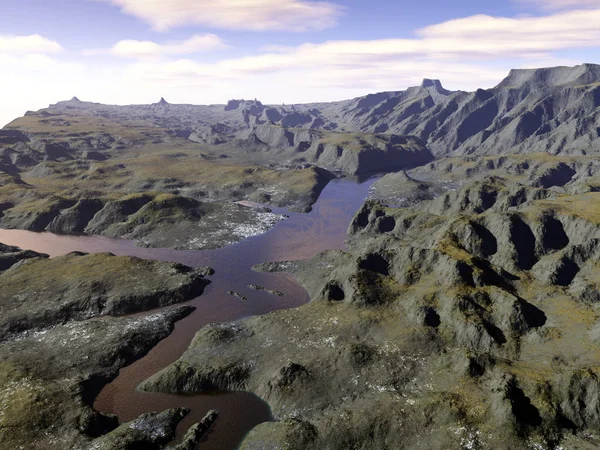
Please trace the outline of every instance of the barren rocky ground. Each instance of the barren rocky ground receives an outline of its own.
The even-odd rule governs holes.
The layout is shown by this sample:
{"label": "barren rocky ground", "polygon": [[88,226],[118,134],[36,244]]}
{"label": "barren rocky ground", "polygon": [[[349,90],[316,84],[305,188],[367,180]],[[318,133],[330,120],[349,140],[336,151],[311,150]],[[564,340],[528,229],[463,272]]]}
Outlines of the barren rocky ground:
{"label": "barren rocky ground", "polygon": [[567,196],[548,189],[507,183],[499,177],[488,177],[445,195],[404,208],[391,208],[370,200],[357,213],[349,229],[349,252],[328,251],[308,261],[267,263],[256,269],[294,272],[314,300],[305,306],[229,324],[217,324],[203,328],[182,358],[144,383],[142,389],[190,393],[216,389],[250,390],[269,402],[278,421],[259,426],[246,439],[241,448],[399,448],[455,448],[594,448],[598,446],[597,371],[599,354],[597,297],[598,219],[580,207],[597,203],[596,193]]}
{"label": "barren rocky ground", "polygon": [[[512,71],[495,89],[451,93],[434,79],[404,91],[380,93],[342,102],[286,106],[264,105],[258,101],[231,100],[227,105],[172,105],[163,100],[153,105],[109,106],[70,100],[24,116],[0,131],[0,226],[66,234],[97,234],[136,240],[139,245],[199,249],[220,247],[263,232],[282,218],[267,207],[306,211],[334,176],[364,176],[384,172],[348,228],[347,250],[326,251],[307,261],[267,262],[254,268],[258,271],[292,272],[313,300],[301,307],[202,328],[180,359],[143,382],[140,390],[187,394],[224,390],[253,392],[270,404],[275,420],[252,429],[242,444],[242,449],[394,449],[398,448],[591,449],[600,447],[598,266],[600,234],[599,152],[600,134],[600,66],[589,64],[575,67]],[[137,448],[164,448],[172,439],[174,427],[186,411],[179,409],[149,414],[123,425],[89,407],[98,387],[165,337],[188,310],[185,306],[137,318],[123,315],[178,303],[200,294],[210,271],[107,255],[72,254],[54,259],[5,245],[0,248],[1,317],[0,324],[0,444],[13,448]],[[192,429],[184,446],[195,447],[201,424]],[[254,210],[238,204],[242,199],[267,205]]]}
{"label": "barren rocky ground", "polygon": [[[200,295],[209,281],[204,276],[211,273],[210,268],[194,269],[180,265],[105,254],[88,255],[75,253],[51,259],[44,255],[3,245],[1,256],[3,270],[0,274],[1,295],[0,346],[0,448],[90,448],[117,449],[143,445],[147,448],[159,448],[173,439],[175,427],[186,411],[139,418],[136,435],[126,439],[110,437],[119,424],[115,417],[103,416],[90,406],[102,386],[118,375],[119,369],[141,357],[172,331],[174,323],[194,310],[189,306],[181,306],[139,317],[123,316],[189,300]],[[93,439],[104,434],[102,446],[97,446]]]}

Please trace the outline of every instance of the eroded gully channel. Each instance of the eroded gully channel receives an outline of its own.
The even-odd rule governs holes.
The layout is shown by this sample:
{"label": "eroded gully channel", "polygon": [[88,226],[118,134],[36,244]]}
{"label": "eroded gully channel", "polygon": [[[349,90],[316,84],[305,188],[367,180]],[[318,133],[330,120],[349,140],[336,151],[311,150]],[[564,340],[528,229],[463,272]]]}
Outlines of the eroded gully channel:
{"label": "eroded gully channel", "polygon": [[[288,273],[257,273],[251,270],[252,265],[269,261],[306,259],[324,250],[344,248],[347,228],[352,217],[366,197],[373,180],[361,183],[347,179],[330,181],[309,214],[286,213],[283,209],[273,209],[278,213],[284,213],[290,216],[266,233],[225,248],[207,251],[182,251],[136,247],[132,241],[117,240],[96,236],[61,236],[48,233],[36,233],[18,230],[0,230],[0,242],[48,254],[53,257],[76,251],[92,253],[105,252],[149,259],[177,262],[194,267],[208,265],[217,271],[202,296],[187,303],[197,308],[192,314],[177,323],[172,334],[157,345],[146,356],[121,370],[118,377],[102,389],[93,406],[101,412],[118,416],[121,423],[132,420],[146,412],[178,407],[188,407],[192,412],[178,425],[178,439],[195,422],[199,421],[210,408],[220,411],[219,419],[198,447],[202,450],[215,449],[235,449],[249,430],[261,423],[272,419],[268,405],[257,397],[248,393],[221,393],[187,396],[136,391],[136,386],[142,381],[178,359],[188,346],[197,331],[207,323],[231,321],[276,310],[299,306],[309,300],[307,293]],[[248,288],[249,283],[284,292],[284,297],[278,297],[263,291],[255,291]],[[249,298],[245,302],[226,293],[232,289]]]}

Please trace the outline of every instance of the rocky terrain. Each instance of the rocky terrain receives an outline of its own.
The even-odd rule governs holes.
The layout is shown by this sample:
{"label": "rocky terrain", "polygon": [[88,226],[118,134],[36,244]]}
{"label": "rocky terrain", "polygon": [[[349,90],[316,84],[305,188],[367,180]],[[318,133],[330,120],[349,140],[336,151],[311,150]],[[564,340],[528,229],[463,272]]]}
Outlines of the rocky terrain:
{"label": "rocky terrain", "polygon": [[140,312],[189,300],[200,295],[208,282],[203,275],[212,273],[209,268],[195,270],[176,264],[141,260],[104,254],[73,254],[51,259],[44,255],[2,245],[0,256],[2,262],[0,307],[3,312],[0,319],[0,448],[56,449],[79,448],[102,449],[161,448],[173,439],[175,427],[185,414],[183,410],[144,415],[134,422],[120,427],[116,418],[100,414],[91,407],[93,400],[102,387],[117,375],[120,368],[141,357],[172,331],[175,322],[189,314],[194,307],[181,306],[138,317],[120,317],[130,313]]}
{"label": "rocky terrain", "polygon": [[[304,306],[228,324],[209,325],[200,331],[186,353],[178,361],[146,381],[140,388],[168,392],[205,392],[214,389],[249,390],[269,402],[278,421],[260,425],[246,438],[241,448],[364,448],[472,448],[517,449],[597,448],[600,419],[598,404],[598,370],[600,354],[597,275],[600,237],[599,193],[574,187],[581,181],[579,176],[568,183],[540,182],[541,169],[521,175],[517,182],[512,170],[519,160],[508,158],[502,170],[497,168],[432,199],[416,200],[408,207],[389,207],[371,199],[358,211],[349,229],[349,251],[327,251],[311,260],[262,264],[257,270],[293,272],[314,300]],[[440,185],[461,178],[468,161],[434,175]],[[410,173],[392,178],[400,191],[421,186]],[[573,170],[589,166],[584,159]]]}
{"label": "rocky terrain", "polygon": [[[113,106],[88,103],[73,99],[17,119],[0,131],[0,227],[69,234],[100,234],[110,237],[132,239],[143,246],[200,249],[218,248],[266,231],[284,217],[263,209],[249,208],[236,203],[247,201],[287,208],[292,211],[308,211],[328,182],[337,175],[364,175],[422,164],[433,160],[433,156],[418,138],[295,128],[264,124],[254,127],[226,107],[200,107],[169,104],[163,101],[153,105]],[[219,139],[200,139],[198,129],[210,118],[210,129],[223,136]]]}
{"label": "rocky terrain", "polygon": [[421,85],[403,91],[379,93],[340,102],[297,105],[264,105],[258,100],[232,100],[226,105],[173,105],[163,99],[152,105],[113,106],[80,101],[77,97],[36,112],[30,112],[0,130],[0,227],[64,233],[92,233],[138,240],[139,245],[197,249],[217,248],[266,231],[282,217],[232,204],[244,200],[288,208],[293,211],[307,211],[334,174],[364,176],[401,170],[430,162],[436,157],[544,154],[586,156],[599,152],[600,65],[587,64],[579,66],[513,71],[495,88],[473,92],[454,92],[444,89],[438,80],[425,79]]}
{"label": "rocky terrain", "polygon": [[[48,141],[64,138],[58,131],[49,138],[20,136],[18,144],[0,144],[0,152],[13,157],[15,165],[0,169],[0,227],[70,234],[95,234],[137,240],[140,245],[195,249],[215,248],[233,243],[252,235],[263,233],[284,217],[267,211],[236,205],[240,199],[283,206],[298,210],[308,210],[332,176],[329,172],[315,168],[282,170],[253,165],[239,165],[214,162],[194,148],[182,153],[183,148],[197,145],[176,137],[172,143],[167,136],[160,144],[153,144],[144,137],[122,146],[131,152],[98,160],[86,158],[85,153],[48,153],[46,147],[55,148]],[[35,153],[31,161],[23,162],[18,158],[27,153]],[[45,148],[40,151],[31,150],[36,144]],[[96,135],[93,130],[82,134]]]}
{"label": "rocky terrain", "polygon": [[[257,100],[232,100],[226,105],[172,105],[164,100],[152,105],[111,106],[71,100],[19,118],[0,131],[0,227],[134,239],[139,245],[196,249],[216,248],[261,233],[283,218],[267,206],[306,212],[332,177],[387,173],[373,184],[369,196],[349,226],[347,249],[324,252],[307,261],[264,262],[255,270],[293,273],[313,300],[298,308],[202,327],[182,357],[141,384],[140,390],[187,394],[250,390],[269,403],[276,420],[258,426],[243,440],[243,449],[394,449],[398,448],[591,449],[600,447],[600,312],[598,308],[600,241],[600,65],[588,65],[513,71],[495,88],[473,92],[449,92],[436,80],[425,79],[421,86],[339,102],[304,105],[264,105]],[[0,246],[1,317],[0,333],[0,448],[163,448],[172,440],[174,428],[187,411],[182,408],[148,414],[123,425],[89,407],[100,386],[170,333],[175,320],[190,312],[185,306],[137,318],[126,314],[172,305],[201,294],[209,270],[115,256],[72,254],[53,259],[14,247]],[[215,418],[211,413],[174,448],[193,448]],[[248,288],[278,296],[283,293],[251,283]],[[251,302],[239,292],[222,290],[240,301]],[[254,209],[241,205],[242,200],[268,205]]]}
{"label": "rocky terrain", "polygon": [[[199,106],[170,104],[163,100],[153,105],[111,106],[82,102],[75,98],[36,113],[31,113],[7,126],[9,130],[29,129],[34,121],[34,128],[46,131],[80,127],[91,119],[75,117],[81,115],[114,120],[120,123],[143,124],[169,129],[171,134],[212,146],[227,155],[231,143],[239,139],[249,140],[250,147],[257,145],[279,148],[294,147],[301,152],[314,142],[317,131],[334,136],[340,133],[388,134],[418,138],[437,156],[446,155],[528,153],[544,151],[554,154],[588,154],[599,150],[598,109],[600,105],[600,65],[584,64],[579,66],[513,70],[495,88],[470,92],[445,90],[439,80],[424,79],[421,85],[403,91],[383,92],[337,102],[294,105],[263,105],[259,100],[232,100],[226,105]],[[160,130],[150,128],[145,133],[155,139]],[[83,152],[94,141],[78,145]],[[279,131],[273,131],[274,124]]]}
{"label": "rocky terrain", "polygon": [[514,70],[494,88],[472,92],[455,92],[444,89],[440,81],[425,79],[421,85],[402,91],[378,93],[341,102],[300,105],[289,107],[266,107],[252,102],[236,102],[231,105],[253,124],[273,122],[284,127],[298,127],[346,132],[379,133],[418,137],[436,156],[477,154],[481,155],[546,152],[553,154],[583,155],[597,153],[600,148],[600,131],[598,126],[600,99],[600,65],[585,64],[580,66]]}

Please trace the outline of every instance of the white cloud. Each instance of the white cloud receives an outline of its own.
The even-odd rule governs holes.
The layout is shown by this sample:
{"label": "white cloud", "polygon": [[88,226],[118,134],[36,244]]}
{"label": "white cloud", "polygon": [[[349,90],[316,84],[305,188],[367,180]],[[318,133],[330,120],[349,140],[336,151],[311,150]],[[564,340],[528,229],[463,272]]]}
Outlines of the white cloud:
{"label": "white cloud", "polygon": [[248,77],[279,74],[283,82],[288,76],[291,82],[300,73],[298,84],[312,86],[333,84],[350,87],[360,84],[377,90],[394,83],[402,86],[409,80],[416,80],[418,76],[443,77],[460,82],[461,77],[481,80],[480,72],[487,81],[498,74],[497,70],[491,70],[488,64],[499,61],[554,60],[553,52],[573,48],[600,48],[600,8],[599,10],[562,12],[547,16],[514,18],[499,18],[481,15],[446,22],[417,30],[416,38],[361,41],[332,41],[319,44],[306,44],[296,47],[272,47],[269,52],[248,57],[222,60],[212,64],[198,63],[191,59],[132,65],[127,71],[134,76],[151,80],[168,80],[188,83],[205,78],[224,79],[237,79],[244,83]]}
{"label": "white cloud", "polygon": [[[75,96],[85,100],[122,104],[155,102],[162,96],[173,103],[222,103],[231,98],[258,98],[267,103],[329,101],[385,90],[395,90],[418,84],[423,77],[440,78],[448,88],[469,90],[494,86],[506,76],[510,68],[535,66],[572,65],[585,61],[559,59],[556,52],[565,55],[567,49],[600,48],[600,9],[584,11],[567,11],[535,17],[502,18],[481,15],[445,22],[416,31],[414,38],[361,41],[331,41],[317,44],[309,43],[295,47],[268,47],[264,52],[245,57],[225,59],[211,63],[200,62],[182,55],[202,47],[195,39],[161,45],[152,42],[128,44],[119,43],[112,48],[127,56],[145,57],[133,63],[101,68],[88,67],[87,73],[64,71],[49,78],[41,76],[37,78],[24,68],[26,63],[41,67],[47,60],[34,58],[20,62],[22,78],[15,71],[12,83],[16,103],[17,91],[29,97],[29,85],[39,96],[60,95],[54,101]],[[12,69],[11,63],[2,64],[0,59],[0,80]],[[39,97],[31,95],[32,106]],[[12,107],[10,99],[1,106]],[[152,59],[157,55],[163,56],[160,60]]]}
{"label": "white cloud", "polygon": [[180,55],[204,52],[227,48],[227,45],[217,36],[213,34],[205,34],[203,35],[195,35],[186,40],[161,44],[151,41],[129,40],[122,40],[118,42],[109,49],[96,49],[83,51],[86,55],[109,54],[116,56],[125,58],[144,59],[157,59],[161,57],[175,55]]}
{"label": "white cloud", "polygon": [[168,1],[160,0],[105,0],[119,6],[123,12],[137,17],[149,23],[157,30],[165,30],[176,27],[190,25],[198,25],[219,28],[258,31],[274,30],[287,31],[303,31],[327,28],[334,25],[341,12],[341,8],[335,4],[323,1],[289,0],[172,0]]}
{"label": "white cloud", "polygon": [[48,106],[48,104],[71,97],[87,85],[87,89],[93,91],[93,85],[88,85],[91,79],[85,66],[77,63],[67,62],[45,55],[36,54],[22,55],[0,55],[0,85],[5,86],[10,86],[10,89],[3,89],[0,107],[0,127],[23,114],[28,110],[34,110]]}
{"label": "white cloud", "polygon": [[506,18],[480,15],[450,21],[424,28],[417,33],[424,41],[436,47],[440,45],[449,49],[455,48],[461,53],[477,53],[494,56],[503,54],[524,57],[533,54],[572,48],[600,47],[600,9],[559,12],[553,15],[534,17]]}
{"label": "white cloud", "polygon": [[64,81],[74,76],[79,77],[82,69],[80,65],[62,62],[50,55],[59,53],[63,51],[62,46],[57,42],[37,34],[24,36],[0,35],[0,84],[4,87],[2,91],[0,113],[0,127],[32,107],[45,105],[38,100],[53,95]]}
{"label": "white cloud", "polygon": [[41,54],[56,53],[63,51],[61,45],[57,42],[44,37],[38,34],[31,35],[25,36],[4,35],[0,35],[0,54],[20,54],[37,53]]}

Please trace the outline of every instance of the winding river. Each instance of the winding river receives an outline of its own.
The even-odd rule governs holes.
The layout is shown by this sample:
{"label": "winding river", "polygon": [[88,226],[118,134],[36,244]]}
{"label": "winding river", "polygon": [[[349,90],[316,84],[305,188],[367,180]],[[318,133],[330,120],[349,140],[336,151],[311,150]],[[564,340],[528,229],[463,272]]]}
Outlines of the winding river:
{"label": "winding river", "polygon": [[[0,242],[48,254],[52,257],[75,251],[89,252],[111,252],[117,255],[128,255],[149,259],[178,262],[194,267],[208,265],[217,271],[202,296],[189,302],[197,309],[189,316],[177,323],[173,333],[150,351],[146,356],[121,370],[118,377],[105,387],[95,400],[94,407],[102,412],[117,415],[121,422],[129,421],[146,412],[184,406],[192,410],[177,428],[179,439],[191,424],[199,420],[211,408],[221,413],[215,425],[199,445],[201,450],[216,449],[223,450],[236,448],[249,430],[261,423],[272,419],[268,405],[254,395],[246,393],[222,393],[188,396],[138,392],[135,388],[140,382],[176,360],[186,349],[197,331],[206,323],[231,321],[280,309],[296,307],[309,301],[307,293],[290,275],[281,273],[255,273],[250,268],[260,262],[308,258],[324,250],[344,248],[347,228],[352,217],[367,196],[373,180],[361,183],[348,179],[330,181],[309,214],[291,213],[275,207],[274,212],[289,215],[289,219],[282,221],[265,234],[249,238],[239,243],[222,249],[206,251],[177,251],[169,249],[153,249],[136,247],[133,242],[94,236],[60,236],[49,233],[38,233],[16,230],[0,230]],[[284,292],[284,297],[278,297],[263,291],[255,291],[248,288],[249,283]],[[232,289],[247,297],[248,301],[243,301],[226,293]]]}

